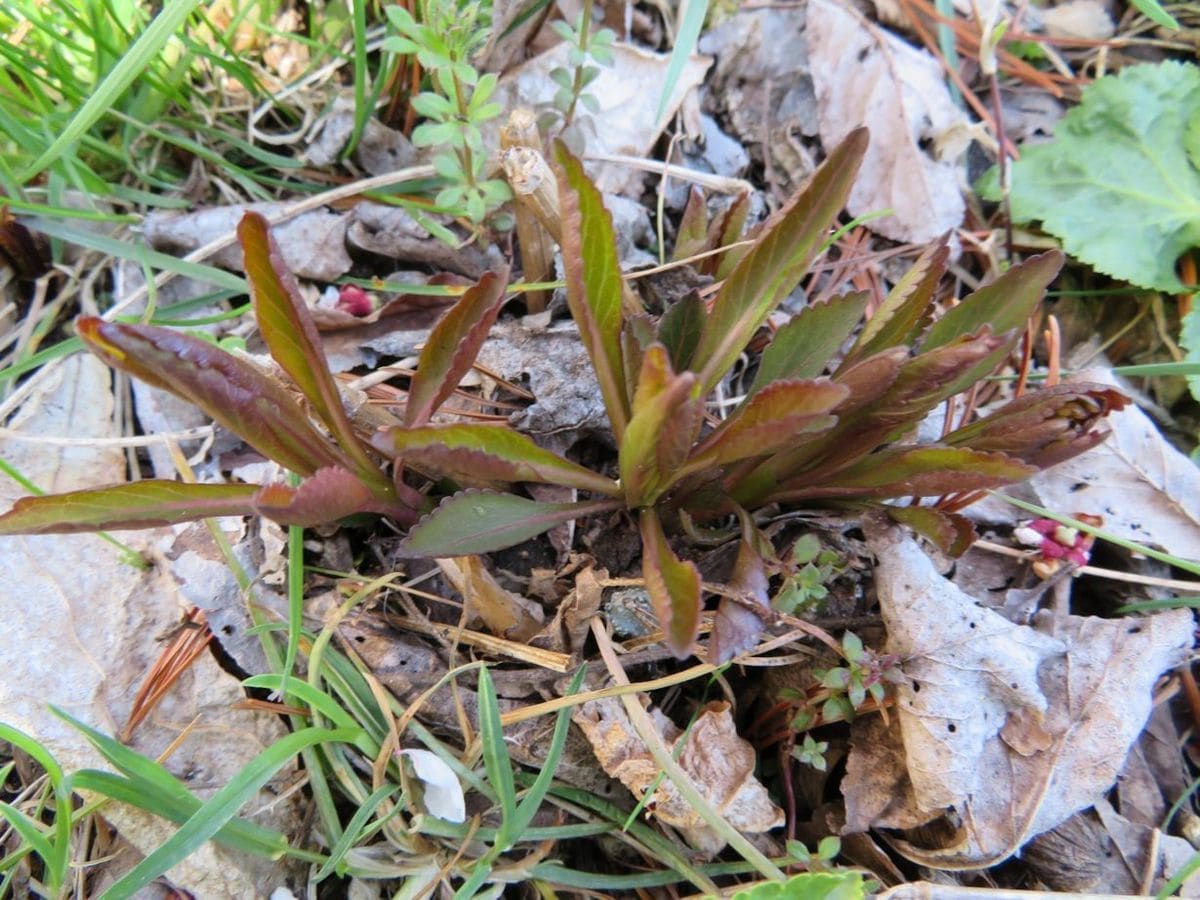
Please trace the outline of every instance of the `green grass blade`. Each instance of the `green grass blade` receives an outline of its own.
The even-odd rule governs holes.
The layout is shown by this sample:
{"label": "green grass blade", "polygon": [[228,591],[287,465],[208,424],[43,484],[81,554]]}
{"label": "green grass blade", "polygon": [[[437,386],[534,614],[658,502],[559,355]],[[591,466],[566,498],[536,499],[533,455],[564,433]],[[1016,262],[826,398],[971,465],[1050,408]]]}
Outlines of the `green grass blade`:
{"label": "green grass blade", "polygon": [[330,875],[360,837],[368,821],[380,804],[400,789],[395,784],[385,784],[371,794],[357,809],[342,835],[331,850],[329,857],[311,878],[313,883],[319,883]]}
{"label": "green grass blade", "polygon": [[[480,669],[478,689],[479,701],[479,728],[485,767],[489,782],[495,787],[502,816],[501,837],[505,837],[515,820],[517,813],[516,793],[511,759],[505,743],[498,700],[494,685],[486,666]],[[498,838],[497,843],[509,843]]]}
{"label": "green grass blade", "polygon": [[[54,847],[38,823],[8,803],[0,802],[0,817],[9,823],[23,841],[31,847],[34,853],[41,857],[48,866],[55,856]],[[56,880],[56,873],[47,879],[55,888],[62,880]]]}
{"label": "green grass blade", "polygon": [[167,0],[161,12],[121,58],[96,90],[77,111],[70,122],[57,137],[21,175],[21,181],[27,182],[40,173],[57,160],[104,115],[131,84],[140,76],[198,4],[199,0]]}
{"label": "green grass blade", "polygon": [[655,117],[656,122],[660,123],[689,57],[695,49],[708,10],[709,0],[688,0],[683,19],[679,26],[666,73]]}
{"label": "green grass blade", "polygon": [[306,728],[288,735],[265,750],[249,763],[226,785],[222,788],[169,839],[106,891],[101,900],[124,900],[184,859],[218,832],[258,791],[280,768],[304,749],[325,742],[352,742],[362,734],[360,729],[334,729]]}
{"label": "green grass blade", "polygon": [[[570,722],[571,707],[564,707],[557,716],[549,751],[536,779],[517,808],[510,829],[510,834],[516,837],[524,836],[534,816],[540,807],[552,784],[558,764],[564,750]],[[573,679],[567,691],[567,696],[577,693],[582,685],[586,669],[582,666]]]}
{"label": "green grass blade", "polygon": [[[286,679],[288,696],[300,701],[327,718],[338,728],[351,728],[360,727],[354,719],[334,698],[305,681]],[[243,680],[243,686],[249,688],[258,688],[282,692],[285,682],[284,675],[273,673],[266,673],[252,676]]]}

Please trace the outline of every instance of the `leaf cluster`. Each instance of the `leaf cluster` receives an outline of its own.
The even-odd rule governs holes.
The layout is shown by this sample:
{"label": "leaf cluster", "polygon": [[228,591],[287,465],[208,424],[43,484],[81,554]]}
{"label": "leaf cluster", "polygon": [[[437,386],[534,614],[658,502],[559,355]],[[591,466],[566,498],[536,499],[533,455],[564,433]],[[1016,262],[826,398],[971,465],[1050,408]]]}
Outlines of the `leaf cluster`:
{"label": "leaf cluster", "polygon": [[[1096,422],[1125,400],[1111,388],[1067,385],[1026,396],[934,443],[910,443],[918,423],[942,401],[977,384],[1008,356],[1063,258],[1055,252],[1019,264],[933,322],[934,297],[949,255],[944,240],[928,249],[861,329],[868,296],[859,292],[806,308],[775,334],[740,405],[722,421],[709,417],[706,401],[772,313],[804,277],[847,198],[868,139],[861,129],[836,148],[808,184],[764,228],[752,247],[734,261],[711,306],[694,293],[656,319],[639,312],[623,286],[610,216],[578,160],[559,144],[558,157],[568,304],[594,369],[619,453],[615,474],[594,473],[536,446],[529,438],[502,426],[466,424],[387,429],[376,438],[376,448],[468,486],[411,529],[405,547],[412,554],[437,555],[488,552],[526,539],[583,510],[586,504],[544,504],[490,489],[488,483],[546,482],[599,494],[633,511],[639,521],[646,585],[671,648],[686,656],[698,631],[702,604],[700,571],[676,555],[666,531],[737,514],[741,522],[741,549],[732,582],[739,596],[723,600],[714,632],[716,658],[725,659],[756,634],[754,607],[768,617],[766,562],[771,550],[745,512],[781,502],[871,507],[902,497],[934,497],[1007,485],[1094,445],[1104,437]],[[950,551],[961,552],[974,536],[965,518],[933,506],[887,506],[885,510]]]}
{"label": "leaf cluster", "polygon": [[590,2],[580,13],[574,25],[564,20],[555,20],[550,26],[568,45],[568,67],[555,67],[548,73],[557,86],[551,105],[565,128],[573,123],[576,107],[581,104],[591,114],[599,113],[600,105],[598,99],[586,89],[600,76],[602,66],[608,67],[614,63],[613,45],[616,38],[615,32],[607,28],[591,31]]}
{"label": "leaf cluster", "polygon": [[413,130],[412,139],[415,146],[440,148],[431,158],[436,171],[447,183],[436,196],[437,205],[458,212],[477,223],[511,196],[504,180],[485,178],[487,155],[480,126],[502,113],[500,105],[491,100],[499,79],[495,73],[479,74],[470,57],[487,42],[491,21],[491,3],[460,3],[455,0],[429,0],[421,5],[423,17],[419,22],[405,7],[397,5],[387,7],[388,19],[397,33],[386,38],[383,48],[394,53],[414,55],[428,74],[429,87],[412,98],[413,109],[427,120]]}
{"label": "leaf cluster", "polygon": [[[80,317],[75,326],[85,346],[111,366],[192,403],[263,455],[304,478],[299,485],[201,484],[154,479],[61,494],[22,498],[0,520],[0,534],[74,532],[152,527],[212,516],[261,514],[287,525],[312,526],[360,513],[382,514],[402,525],[414,523],[425,502],[419,493],[385,471],[386,458],[376,453],[356,431],[323,354],[316,327],[262,215],[250,211],[238,227],[258,327],[272,357],[289,379],[289,384],[207,340],[167,327],[109,322],[97,317]],[[422,371],[412,382],[407,416],[412,424],[426,420],[454,390],[499,311],[503,296],[505,275],[489,274],[466,292],[434,329],[422,358]]]}

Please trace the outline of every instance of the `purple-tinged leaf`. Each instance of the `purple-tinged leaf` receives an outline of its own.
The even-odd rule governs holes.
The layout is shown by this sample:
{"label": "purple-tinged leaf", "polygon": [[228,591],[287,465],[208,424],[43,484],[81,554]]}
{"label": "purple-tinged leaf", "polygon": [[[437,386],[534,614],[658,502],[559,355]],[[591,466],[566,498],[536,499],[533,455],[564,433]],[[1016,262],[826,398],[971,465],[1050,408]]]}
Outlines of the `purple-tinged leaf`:
{"label": "purple-tinged leaf", "polygon": [[309,527],[330,523],[358,513],[372,513],[386,515],[401,524],[412,524],[417,518],[415,511],[410,508],[382,501],[354,474],[342,468],[326,468],[319,471],[296,487],[281,483],[266,485],[254,496],[254,506],[259,513],[283,525]]}
{"label": "purple-tinged leaf", "polygon": [[[750,543],[742,539],[728,588],[742,597],[745,602],[739,602],[727,597],[722,597],[714,621],[709,647],[708,662],[718,666],[755,646],[764,625],[764,618],[770,618],[772,614],[768,590],[769,585],[762,558]],[[751,603],[761,608],[761,614],[753,610]]]}
{"label": "purple-tinged leaf", "polygon": [[620,342],[623,322],[623,288],[611,214],[604,206],[601,194],[585,175],[581,162],[571,155],[562,143],[556,145],[562,213],[562,252],[568,304],[592,363],[615,437],[621,442],[630,417],[629,395],[625,381]]}
{"label": "purple-tinged leaf", "polygon": [[962,374],[953,393],[957,393],[993,371],[1012,351],[1024,330],[1025,325],[1043,297],[1046,289],[1059,272],[1064,260],[1062,252],[1052,251],[1032,258],[1010,269],[991,283],[974,292],[940,318],[927,332],[921,346],[921,354],[945,345],[967,334],[974,334],[986,326],[995,335],[1008,335],[1003,344],[972,369]]}
{"label": "purple-tinged leaf", "polygon": [[633,414],[619,448],[619,466],[622,486],[628,504],[634,508],[651,505],[682,473],[682,467],[702,426],[703,406],[696,390],[698,378],[692,373],[676,374],[671,367],[666,348],[654,343],[645,353],[633,405]]}
{"label": "purple-tinged leaf", "polygon": [[888,506],[884,510],[893,521],[905,525],[932,542],[942,552],[953,558],[958,558],[971,546],[977,537],[974,526],[966,517],[956,513],[949,513],[934,507],[920,506]]}
{"label": "purple-tinged leaf", "polygon": [[503,304],[508,273],[505,269],[499,273],[487,272],[442,317],[434,327],[420,354],[417,371],[411,381],[405,415],[405,424],[414,426],[425,424],[439,407],[454,391],[465,374],[469,371]]}
{"label": "purple-tinged leaf", "polygon": [[836,417],[830,414],[850,393],[846,387],[826,379],[777,381],[765,386],[742,405],[696,448],[688,464],[688,469],[725,464],[747,458],[769,455],[794,446],[799,436],[829,429],[837,422]]}
{"label": "purple-tinged leaf", "polygon": [[[750,192],[744,191],[735,197],[722,214],[713,221],[709,228],[708,246],[712,249],[730,246],[741,241],[750,212]],[[700,261],[698,270],[701,274],[712,276],[718,280],[724,280],[733,270],[750,248],[744,246],[730,249]]]}
{"label": "purple-tinged leaf", "polygon": [[109,365],[190,402],[267,457],[304,476],[324,467],[350,465],[344,454],[310,422],[306,413],[285,387],[250,363],[202,340],[171,329],[156,326],[109,323],[93,316],[77,319],[77,332],[87,347]]}
{"label": "purple-tinged leaf", "polygon": [[832,151],[804,188],[770,221],[754,245],[728,276],[714,302],[705,336],[697,352],[697,362],[701,369],[702,393],[710,391],[729,369],[768,315],[791,293],[828,237],[828,229],[845,205],[867,145],[867,129],[857,129]]}
{"label": "purple-tinged leaf", "polygon": [[259,486],[250,484],[196,484],[162,480],[142,481],[52,495],[20,498],[10,511],[0,517],[0,535],[70,533],[149,528],[210,517],[254,514],[253,499]]}
{"label": "purple-tinged leaf", "polygon": [[659,321],[657,329],[657,340],[667,348],[672,366],[678,372],[689,370],[706,327],[707,314],[703,300],[696,291],[691,291],[669,307]]}
{"label": "purple-tinged leaf", "polygon": [[666,637],[666,644],[680,660],[691,654],[693,645],[699,632],[701,608],[701,576],[695,565],[678,559],[668,544],[656,511],[652,507],[641,510],[640,521],[643,549],[643,576],[654,610]]}
{"label": "purple-tinged leaf", "polygon": [[835,297],[824,303],[808,306],[778,330],[762,355],[758,372],[750,391],[751,395],[772,382],[788,379],[811,379],[822,375],[861,319],[870,295],[865,291]]}
{"label": "purple-tinged leaf", "polygon": [[708,216],[705,196],[698,186],[692,186],[677,230],[675,246],[671,258],[672,263],[688,258],[704,251],[707,247]]}
{"label": "purple-tinged leaf", "polygon": [[454,494],[414,525],[400,548],[401,554],[412,557],[450,557],[490,552],[512,546],[534,537],[562,522],[619,509],[624,504],[613,500],[573,503],[547,503],[533,501],[511,494],[469,490]]}
{"label": "purple-tinged leaf", "polygon": [[976,450],[1000,452],[1041,468],[1047,468],[1081,453],[1102,442],[1108,435],[1100,423],[1110,412],[1123,410],[1129,399],[1119,392],[1102,384],[1073,383],[1057,385],[1026,394],[980,420],[951,433],[942,440],[946,445],[969,447]]}
{"label": "purple-tinged leaf", "polygon": [[956,492],[991,489],[1023,481],[1038,470],[1034,467],[1000,453],[986,453],[962,448],[929,445],[925,446],[897,446],[874,453],[852,466],[813,483],[806,478],[803,482],[783,483],[770,500],[792,502],[814,498],[883,499],[905,496],[934,496]]}
{"label": "purple-tinged leaf", "polygon": [[249,211],[244,216],[236,229],[244,257],[244,264],[259,330],[273,358],[289,376],[342,448],[358,462],[362,475],[373,471],[375,479],[386,485],[388,480],[363,450],[355,433],[329,369],[314,321],[271,233],[269,223],[260,213]]}
{"label": "purple-tinged leaf", "polygon": [[929,323],[938,285],[945,272],[949,253],[947,239],[944,237],[926,248],[901,279],[894,286],[878,309],[867,322],[843,365],[862,359],[892,347],[910,347]]}
{"label": "purple-tinged leaf", "polygon": [[373,441],[375,447],[385,455],[399,457],[455,479],[557,484],[612,496],[620,495],[620,488],[612,481],[535,444],[530,438],[504,425],[482,424],[448,424],[410,428],[396,427],[381,431]]}

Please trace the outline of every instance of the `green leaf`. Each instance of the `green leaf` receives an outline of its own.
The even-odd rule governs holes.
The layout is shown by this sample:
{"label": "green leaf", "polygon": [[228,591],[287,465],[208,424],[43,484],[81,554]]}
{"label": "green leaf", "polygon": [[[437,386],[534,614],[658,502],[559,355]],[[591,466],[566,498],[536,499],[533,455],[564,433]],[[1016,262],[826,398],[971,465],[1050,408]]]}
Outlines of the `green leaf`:
{"label": "green leaf", "polygon": [[677,22],[677,30],[674,44],[662,86],[658,107],[655,116],[656,124],[661,121],[687,62],[694,51],[708,11],[709,0],[693,0],[686,5],[682,19]]}
{"label": "green leaf", "polygon": [[[744,191],[736,196],[723,213],[710,223],[708,244],[712,248],[727,247],[741,240],[750,212],[750,191]],[[711,275],[718,280],[724,280],[748,251],[747,246],[734,249],[729,249],[701,261],[698,266],[701,274]]]}
{"label": "green leaf", "polygon": [[615,496],[621,492],[614,482],[535,444],[530,438],[504,425],[480,424],[447,424],[412,428],[396,427],[382,430],[372,442],[383,453],[422,465],[455,479],[557,484]]}
{"label": "green leaf", "polygon": [[803,873],[793,876],[784,882],[766,882],[733,894],[734,900],[862,900],[867,896],[861,874],[857,872],[842,873]]}
{"label": "green leaf", "polygon": [[424,424],[457,387],[461,379],[471,367],[503,304],[508,273],[506,269],[498,273],[488,272],[451,307],[435,325],[419,356],[417,371],[411,382],[405,414],[405,423],[410,426]]}
{"label": "green leaf", "polygon": [[312,424],[291,393],[284,386],[247,361],[226,352],[205,341],[171,329],[156,326],[109,323],[95,317],[82,317],[76,321],[77,332],[87,347],[109,365],[190,402],[267,457],[304,476],[326,466],[350,465],[341,452]]}
{"label": "green leaf", "polygon": [[928,323],[939,282],[944,274],[949,254],[947,239],[943,238],[927,247],[900,280],[894,286],[879,308],[865,325],[843,366],[896,346],[910,347]]}
{"label": "green leaf", "polygon": [[403,524],[412,524],[418,517],[413,509],[393,503],[382,502],[356,475],[342,468],[324,468],[294,487],[279,482],[265,486],[254,496],[254,506],[257,512],[279,523],[290,526],[311,527],[336,521],[358,513],[374,513],[387,515]]}
{"label": "green leaf", "polygon": [[689,193],[688,200],[678,226],[675,245],[670,261],[675,262],[692,256],[705,250],[708,244],[708,213],[704,194],[698,186],[692,186]]}
{"label": "green leaf", "polygon": [[10,511],[0,517],[0,535],[92,532],[102,530],[138,529],[172,524],[207,517],[255,514],[253,499],[259,489],[258,485],[240,485],[193,484],[161,480],[144,480],[114,486],[19,499]]}
{"label": "green leaf", "polygon": [[583,343],[591,359],[614,434],[620,443],[630,417],[628,392],[625,384],[620,346],[622,323],[622,281],[611,214],[604,206],[600,192],[587,178],[580,163],[560,140],[556,145],[562,217],[562,254],[566,280],[568,305],[580,331]]}
{"label": "green leaf", "polygon": [[517,805],[512,763],[505,742],[497,694],[487,666],[480,668],[478,690],[479,728],[482,753],[488,782],[496,792],[501,814],[500,833],[496,841],[497,845],[508,844],[516,836],[508,833],[516,817]]}
{"label": "green leaf", "polygon": [[832,152],[806,185],[768,224],[764,232],[731,272],[714,302],[707,331],[696,354],[702,366],[701,381],[702,394],[711,390],[733,364],[767,316],[792,292],[827,239],[829,227],[844,207],[867,145],[867,130],[862,127],[852,133]]}
{"label": "green leaf", "polygon": [[515,495],[473,490],[466,490],[448,498],[410,530],[399,550],[407,556],[449,557],[489,552],[515,545],[538,535],[560,523],[614,509],[621,505],[618,501],[567,503],[549,503],[532,501]]}
{"label": "green leaf", "polygon": [[725,464],[747,458],[769,455],[794,445],[800,435],[830,429],[838,419],[830,414],[850,393],[845,386],[824,379],[777,381],[769,384],[744,403],[695,450],[689,463],[689,468]]}
{"label": "green leaf", "polygon": [[691,654],[691,648],[699,633],[701,606],[701,576],[695,564],[678,560],[668,544],[656,511],[652,507],[641,510],[640,522],[643,550],[643,573],[647,589],[660,624],[665,633],[667,645],[680,660]]}
{"label": "green leaf", "polygon": [[630,421],[619,448],[619,472],[627,503],[634,508],[653,504],[662,493],[685,473],[681,469],[703,424],[703,404],[696,390],[697,377],[691,372],[676,374],[671,367],[665,346],[656,343],[651,345],[644,353]]}
{"label": "green leaf", "polygon": [[1058,122],[1052,142],[1022,149],[1022,158],[1011,166],[1011,213],[1015,221],[1041,221],[1043,228],[1061,240],[1067,252],[1105,274],[1146,287],[1175,292],[1184,289],[1175,271],[1176,260],[1187,250],[1200,245],[1200,168],[1187,154],[1186,130],[1200,115],[1200,68],[1188,63],[1171,61],[1124,67],[1118,74],[1102,77],[1084,89],[1081,102]]}
{"label": "green leaf", "polygon": [[656,337],[668,350],[672,367],[679,373],[690,368],[695,352],[704,334],[707,318],[704,302],[697,291],[691,291],[670,306],[658,322]]}
{"label": "green leaf", "polygon": [[933,496],[951,493],[991,489],[1022,481],[1036,472],[1036,468],[1004,455],[936,445],[895,447],[872,454],[858,463],[815,484],[792,485],[784,483],[772,498],[779,501],[796,501],[814,497],[829,498],[882,499],[906,496]]}
{"label": "green leaf", "polygon": [[355,460],[357,476],[378,496],[388,497],[394,494],[388,478],[365,452],[353,428],[329,368],[315,323],[264,217],[250,210],[243,216],[237,230],[244,257],[244,264],[259,329],[273,359],[284,369],[339,444]]}
{"label": "green leaf", "polygon": [[861,319],[870,295],[866,292],[856,292],[835,297],[824,303],[808,306],[778,330],[762,356],[757,374],[750,391],[751,395],[771,382],[786,379],[810,379],[822,375]]}

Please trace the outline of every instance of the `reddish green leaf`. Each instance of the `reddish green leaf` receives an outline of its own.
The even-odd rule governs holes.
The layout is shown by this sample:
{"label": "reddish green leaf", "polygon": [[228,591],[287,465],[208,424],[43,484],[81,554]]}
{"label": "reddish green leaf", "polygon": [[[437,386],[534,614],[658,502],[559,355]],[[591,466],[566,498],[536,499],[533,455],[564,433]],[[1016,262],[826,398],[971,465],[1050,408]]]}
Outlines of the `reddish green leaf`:
{"label": "reddish green leaf", "polygon": [[436,324],[420,354],[417,371],[411,382],[405,416],[406,425],[423,425],[453,392],[472,365],[488,333],[498,317],[504,298],[508,274],[506,270],[499,273],[485,273]]}
{"label": "reddish green leaf", "polygon": [[666,636],[666,644],[680,660],[688,656],[699,632],[701,608],[701,576],[695,565],[678,559],[669,546],[656,512],[652,507],[641,510],[640,521],[643,549],[643,576],[653,607]]}
{"label": "reddish green leaf", "polygon": [[858,292],[832,298],[827,302],[806,307],[789,322],[778,330],[762,356],[757,375],[749,393],[754,393],[772,382],[787,379],[810,379],[822,375],[861,319],[870,295],[866,292]]}
{"label": "reddish green leaf", "polygon": [[698,363],[703,366],[701,373],[702,392],[708,393],[729,369],[765,319],[793,290],[828,237],[828,229],[844,206],[867,145],[867,129],[858,129],[833,151],[807,184],[769,223],[762,235],[729,275],[714,302],[706,333],[697,352]]}
{"label": "reddish green leaf", "polygon": [[244,264],[259,329],[271,355],[290,377],[343,449],[355,458],[364,472],[373,472],[387,484],[377,466],[365,455],[343,406],[341,396],[335,384],[322,349],[320,337],[293,275],[284,261],[264,216],[251,210],[243,216],[237,230],[244,257]]}
{"label": "reddish green leaf", "polygon": [[258,490],[258,485],[228,484],[195,484],[161,480],[142,481],[52,495],[20,498],[10,511],[0,517],[0,535],[68,533],[149,528],[209,517],[255,514],[252,499]]}
{"label": "reddish green leaf", "polygon": [[[764,564],[760,554],[744,538],[740,543],[732,574],[727,585],[730,590],[741,596],[743,602],[722,596],[713,624],[709,647],[708,661],[717,666],[754,647],[764,626],[764,619],[772,615],[768,590],[769,586]],[[756,612],[753,606],[757,606],[762,612]]]}
{"label": "reddish green leaf", "polygon": [[410,524],[416,521],[416,512],[410,508],[383,502],[354,474],[341,468],[326,468],[319,471],[296,487],[281,483],[270,484],[262,488],[254,497],[254,506],[259,513],[284,525],[310,527],[333,522],[357,513],[373,513],[387,515],[401,524]]}
{"label": "reddish green leaf", "polygon": [[848,388],[826,379],[777,381],[768,385],[756,393],[696,448],[689,463],[688,469],[725,464],[742,459],[767,455],[794,446],[799,436],[831,428],[838,421],[830,412],[848,396]]}
{"label": "reddish green leaf", "polygon": [[1023,332],[1026,323],[1043,297],[1046,289],[1061,268],[1064,258],[1061,252],[1051,251],[1014,266],[990,284],[974,292],[940,318],[928,331],[921,346],[922,353],[941,347],[967,334],[975,334],[986,325],[995,335],[1008,335],[1002,345],[973,368],[960,376],[955,393],[964,389],[997,368],[1010,353]]}
{"label": "reddish green leaf", "polygon": [[928,324],[939,283],[945,272],[949,252],[947,239],[943,238],[926,248],[901,279],[894,286],[876,312],[866,323],[844,365],[893,347],[911,347],[921,332]]}
{"label": "reddish green leaf", "polygon": [[991,489],[1022,481],[1038,470],[1034,467],[1000,453],[989,453],[939,445],[894,447],[872,454],[849,468],[814,483],[793,484],[785,483],[770,499],[795,502],[802,499],[827,498],[883,499],[904,496],[933,496],[957,492]]}
{"label": "reddish green leaf", "polygon": [[579,329],[583,343],[591,359],[614,434],[620,443],[630,417],[628,397],[621,354],[622,308],[622,281],[611,215],[604,206],[601,194],[587,178],[581,163],[559,142],[556,146],[563,227],[562,236],[562,254],[566,281],[568,305]]}
{"label": "reddish green leaf", "polygon": [[703,300],[696,291],[691,291],[672,305],[659,320],[656,339],[667,348],[673,368],[678,372],[689,370],[706,327],[707,314]]}
{"label": "reddish green leaf", "polygon": [[617,509],[622,505],[619,501],[564,503],[536,502],[511,494],[469,490],[452,495],[413,527],[399,549],[408,556],[451,557],[489,552],[515,545],[538,535],[560,523]]}
{"label": "reddish green leaf", "polygon": [[688,258],[704,251],[707,247],[708,214],[704,195],[698,186],[692,186],[689,193],[688,200],[678,226],[675,245],[671,258],[673,262]]}
{"label": "reddish green leaf", "polygon": [[1103,441],[1108,432],[1098,425],[1110,412],[1122,410],[1129,399],[1112,388],[1098,384],[1074,383],[1057,385],[1026,394],[980,420],[946,435],[943,442],[951,446],[963,446],[978,450],[1001,452],[1041,468],[1047,468],[1081,453]]}
{"label": "reddish green leaf", "polygon": [[622,486],[629,506],[636,507],[651,505],[683,473],[681,469],[702,424],[703,406],[696,390],[697,378],[693,373],[676,374],[671,367],[665,347],[654,343],[645,353],[634,400],[634,412],[619,448],[619,466]]}
{"label": "reddish green leaf", "polygon": [[905,525],[929,540],[944,553],[953,558],[958,558],[972,545],[976,538],[976,534],[973,524],[964,516],[954,513],[948,513],[935,507],[917,506],[900,507],[890,506],[884,508],[890,518],[899,523]]}
{"label": "reddish green leaf", "polygon": [[95,317],[82,317],[76,322],[77,332],[89,349],[109,365],[190,402],[267,457],[300,474],[306,476],[325,466],[348,466],[345,455],[311,424],[305,412],[285,387],[250,363],[201,340],[171,329],[156,326],[109,323]]}
{"label": "reddish green leaf", "polygon": [[[744,191],[735,197],[723,213],[710,224],[708,243],[710,250],[730,246],[741,241],[750,210],[750,192]],[[700,261],[698,271],[702,274],[712,276],[718,280],[724,280],[748,251],[749,247],[733,248]]]}
{"label": "reddish green leaf", "polygon": [[444,475],[460,479],[557,484],[609,495],[620,495],[620,489],[614,482],[535,444],[530,438],[504,425],[478,424],[452,424],[407,428],[399,427],[382,430],[372,443],[383,453],[426,466]]}

